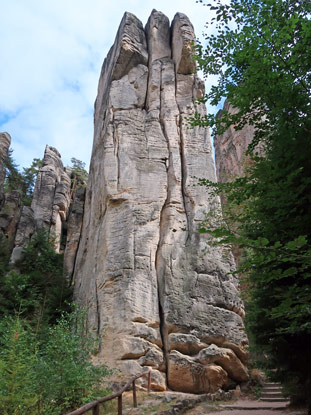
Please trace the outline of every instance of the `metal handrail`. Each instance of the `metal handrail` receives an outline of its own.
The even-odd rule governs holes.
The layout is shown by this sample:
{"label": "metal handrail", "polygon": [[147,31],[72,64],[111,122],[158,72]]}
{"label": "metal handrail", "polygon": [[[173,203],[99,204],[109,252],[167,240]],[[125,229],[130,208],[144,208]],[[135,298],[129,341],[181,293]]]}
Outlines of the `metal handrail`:
{"label": "metal handrail", "polygon": [[131,384],[133,384],[133,407],[137,407],[136,385],[135,382],[138,378],[148,375],[148,393],[151,389],[151,371],[149,371],[135,376],[119,391],[111,395],[98,399],[87,404],[65,415],[81,415],[88,411],[92,409],[92,415],[100,415],[100,404],[116,398],[118,398],[118,415],[122,415],[122,394],[128,389]]}

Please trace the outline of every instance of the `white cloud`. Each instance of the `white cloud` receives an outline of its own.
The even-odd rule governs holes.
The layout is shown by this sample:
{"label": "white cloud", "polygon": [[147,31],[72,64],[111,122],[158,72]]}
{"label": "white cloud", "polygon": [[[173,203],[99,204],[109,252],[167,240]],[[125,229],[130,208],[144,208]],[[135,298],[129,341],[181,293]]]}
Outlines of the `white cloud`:
{"label": "white cloud", "polygon": [[[98,80],[102,63],[114,40],[121,19],[125,11],[131,11],[145,24],[154,6],[154,2],[150,0],[120,0],[116,2],[104,0],[23,0],[0,0],[1,13],[0,36],[0,131],[7,131],[11,134],[15,160],[22,166],[28,166],[34,157],[42,157],[45,144],[55,146],[60,152],[65,163],[69,163],[72,156],[84,161],[88,164],[92,146],[93,124],[93,104],[96,97]],[[207,16],[207,10],[193,0],[182,0],[176,1],[158,0],[155,6],[171,19],[177,11],[187,14],[194,26],[199,37],[202,33]]]}

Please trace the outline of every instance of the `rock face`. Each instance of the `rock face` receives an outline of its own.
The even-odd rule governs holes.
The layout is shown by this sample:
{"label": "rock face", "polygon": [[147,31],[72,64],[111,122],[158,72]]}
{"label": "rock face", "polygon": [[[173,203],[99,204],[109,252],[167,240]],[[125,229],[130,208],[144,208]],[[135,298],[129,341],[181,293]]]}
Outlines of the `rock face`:
{"label": "rock face", "polygon": [[20,217],[20,212],[21,200],[20,195],[18,191],[13,191],[5,196],[4,189],[4,183],[6,175],[6,170],[5,161],[9,154],[9,149],[11,141],[11,136],[7,133],[0,133],[0,234],[5,237],[8,241],[8,246],[10,250],[13,248],[17,225]]}
{"label": "rock face", "polygon": [[[217,176],[218,182],[222,183],[229,182],[243,175],[245,169],[250,161],[249,155],[245,155],[249,145],[253,140],[255,131],[252,125],[247,124],[240,130],[235,130],[234,125],[232,125],[222,134],[215,137],[214,142]],[[217,117],[221,117],[224,110],[232,114],[236,114],[238,112],[236,108],[233,108],[229,101],[225,101],[223,109],[218,112]],[[242,248],[234,247],[233,253],[237,267],[241,264],[241,259],[243,252]],[[261,156],[265,153],[262,146],[258,145],[255,149],[256,153]],[[221,201],[223,206],[226,202],[224,198]]]}
{"label": "rock face", "polygon": [[85,197],[85,187],[81,187],[75,190],[72,203],[68,214],[67,229],[67,234],[65,250],[64,255],[64,270],[67,280],[71,283],[73,274],[75,261],[80,239],[83,217]]}
{"label": "rock face", "polygon": [[[171,389],[197,393],[214,391],[227,385],[230,380],[243,381],[247,376],[244,347],[247,343],[243,322],[244,310],[239,295],[232,254],[219,247],[210,247],[205,235],[197,232],[200,223],[211,208],[219,207],[219,199],[210,199],[205,189],[196,185],[198,177],[216,181],[209,134],[207,130],[198,127],[189,129],[185,118],[194,113],[195,100],[204,93],[203,82],[198,79],[191,56],[189,42],[195,39],[192,25],[184,14],[177,13],[171,26],[166,16],[154,9],[145,28],[133,14],[125,13],[119,28],[115,42],[103,64],[95,107],[94,140],[89,178],[86,193],[82,232],[74,267],[75,299],[87,307],[89,330],[101,339],[100,357],[127,377],[139,373],[146,367],[152,368],[152,387],[157,390]],[[204,114],[206,109],[202,106],[197,109]]]}
{"label": "rock face", "polygon": [[[240,130],[235,130],[234,125],[230,126],[224,133],[215,137],[214,142],[215,151],[216,167],[218,181],[222,183],[230,181],[237,177],[241,177],[246,166],[247,166],[248,158],[245,154],[249,145],[252,141],[254,136],[254,127],[248,124]],[[225,101],[223,110],[230,112],[228,113],[236,114],[237,110],[227,101]],[[256,152],[260,154],[263,152],[260,148],[256,148]],[[222,111],[220,111],[216,116],[221,117]]]}
{"label": "rock face", "polygon": [[4,206],[0,212],[0,232],[7,238],[10,251],[14,246],[17,227],[20,219],[21,207],[21,197],[19,191],[13,191],[6,195],[5,202]]}
{"label": "rock face", "polygon": [[11,137],[6,133],[0,133],[0,232],[8,241],[8,246],[11,253],[11,265],[15,266],[16,262],[21,258],[23,250],[35,232],[41,228],[45,228],[55,239],[55,249],[58,253],[61,249],[65,251],[64,262],[64,271],[68,281],[70,283],[79,242],[83,215],[85,192],[85,185],[84,178],[77,172],[73,171],[68,167],[64,168],[59,152],[54,147],[46,146],[42,166],[38,173],[32,200],[31,207],[22,205],[20,191],[14,190],[5,195],[3,186],[5,178],[5,160],[8,156]]}
{"label": "rock face", "polygon": [[66,222],[68,209],[70,204],[71,192],[71,170],[63,167],[60,154],[54,147],[46,146],[43,160],[43,164],[38,173],[31,206],[34,214],[35,228],[38,229],[43,227],[48,229],[51,233],[55,235],[56,250],[58,251],[60,246],[60,241],[62,230],[62,222]]}
{"label": "rock face", "polygon": [[71,200],[71,172],[70,168],[64,168],[59,153],[54,147],[46,146],[42,166],[39,171],[37,177],[31,207],[23,206],[21,212],[15,238],[15,246],[12,253],[11,262],[14,263],[19,259],[23,249],[30,240],[33,234],[40,228],[44,228],[55,237],[55,250],[59,252],[61,240],[63,233],[63,224],[66,222]]}
{"label": "rock face", "polygon": [[4,191],[3,187],[6,173],[5,162],[5,161],[8,156],[9,149],[11,141],[11,138],[9,134],[1,131],[0,136],[0,211],[3,206],[5,201],[4,195]]}

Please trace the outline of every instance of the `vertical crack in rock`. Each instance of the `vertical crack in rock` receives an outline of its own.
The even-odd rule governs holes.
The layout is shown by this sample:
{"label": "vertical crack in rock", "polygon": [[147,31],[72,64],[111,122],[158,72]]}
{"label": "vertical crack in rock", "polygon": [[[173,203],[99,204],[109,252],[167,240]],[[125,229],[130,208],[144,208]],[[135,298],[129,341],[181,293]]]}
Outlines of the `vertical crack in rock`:
{"label": "vertical crack in rock", "polygon": [[[95,279],[95,292],[96,304],[97,322],[97,338],[99,338],[100,334],[101,326],[100,309],[99,299],[98,296],[98,291],[97,282]],[[102,342],[100,340],[99,345],[99,353],[101,350]]]}
{"label": "vertical crack in rock", "polygon": [[179,119],[179,125],[180,143],[180,147],[181,169],[181,189],[186,218],[187,222],[187,237],[186,244],[191,237],[192,233],[192,228],[193,218],[191,218],[191,211],[187,205],[191,205],[191,200],[187,194],[186,188],[187,176],[187,169],[185,157],[184,143],[183,126],[183,118],[180,112]]}
{"label": "vertical crack in rock", "polygon": [[[81,241],[81,230],[83,229],[84,211],[85,203],[85,199],[83,204],[82,211],[82,215],[81,226],[79,232],[79,236],[76,249],[74,253],[74,258],[73,263],[72,270],[69,281],[69,285],[72,286],[74,282],[74,279],[73,279],[75,271],[77,259],[77,253],[78,253]],[[65,253],[65,259],[68,254]]]}
{"label": "vertical crack in rock", "polygon": [[[89,304],[88,319],[95,332],[100,325],[105,328],[105,345],[97,358],[118,369],[122,379],[141,372],[145,366],[152,369],[152,387],[157,390],[172,389],[187,392],[202,393],[216,390],[228,384],[229,379],[245,379],[245,371],[227,350],[237,350],[242,357],[246,338],[241,317],[228,309],[230,303],[234,304],[238,296],[236,282],[232,275],[233,260],[225,258],[220,248],[207,246],[207,236],[196,233],[195,228],[204,218],[212,203],[206,190],[195,185],[195,176],[215,180],[214,166],[208,132],[198,127],[192,130],[186,129],[182,122],[192,111],[201,84],[193,73],[193,66],[187,40],[194,38],[193,27],[185,15],[178,13],[170,27],[167,17],[153,10],[145,29],[136,17],[128,13],[123,17],[114,45],[104,63],[99,84],[95,113],[94,141],[81,240],[75,266],[75,298],[83,304]],[[232,366],[235,362],[240,371],[238,375],[232,374]],[[225,363],[226,359],[231,361],[229,369],[224,369]],[[218,280],[216,271],[221,274],[222,284]],[[181,230],[186,222],[187,234]],[[217,342],[218,349],[209,347]]]}
{"label": "vertical crack in rock", "polygon": [[114,114],[113,117],[112,121],[113,135],[114,153],[117,163],[117,187],[119,191],[120,179],[120,164],[119,143],[119,139],[116,128],[116,125],[114,121]]}
{"label": "vertical crack in rock", "polygon": [[168,153],[168,165],[166,166],[167,178],[167,186],[166,190],[167,194],[165,201],[161,209],[160,215],[159,232],[159,239],[155,259],[155,265],[157,277],[158,301],[160,325],[160,333],[162,341],[162,347],[165,367],[166,369],[166,385],[168,378],[168,366],[169,362],[168,355],[168,331],[165,319],[164,310],[161,301],[165,287],[163,264],[160,265],[162,252],[161,251],[167,230],[165,224],[166,219],[165,218],[167,206],[170,200],[170,176],[169,171],[172,166],[169,138],[168,138],[163,118],[162,107],[162,76],[163,64],[160,60],[160,83],[159,90],[160,98],[159,121],[162,133],[166,140]]}

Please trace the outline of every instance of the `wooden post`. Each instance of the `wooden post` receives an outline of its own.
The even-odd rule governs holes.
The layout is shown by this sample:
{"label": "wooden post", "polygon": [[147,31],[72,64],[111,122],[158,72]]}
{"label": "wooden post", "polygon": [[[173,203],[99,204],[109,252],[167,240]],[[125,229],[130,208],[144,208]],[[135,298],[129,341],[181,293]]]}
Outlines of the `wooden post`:
{"label": "wooden post", "polygon": [[133,384],[133,407],[135,408],[137,407],[137,403],[136,388],[136,384],[134,379]]}
{"label": "wooden post", "polygon": [[149,371],[148,376],[148,393],[150,393],[151,389],[151,371]]}
{"label": "wooden post", "polygon": [[97,405],[93,407],[92,411],[92,415],[100,415],[100,406],[98,403]]}
{"label": "wooden post", "polygon": [[122,415],[122,393],[119,397],[118,395],[118,415]]}

